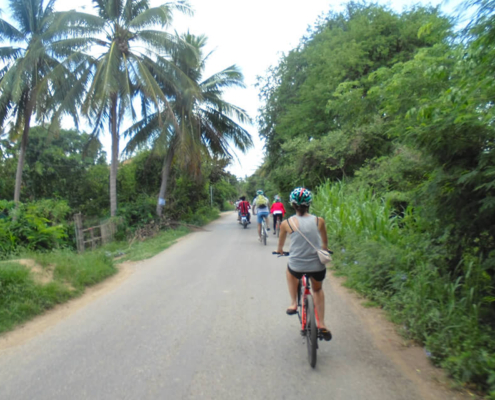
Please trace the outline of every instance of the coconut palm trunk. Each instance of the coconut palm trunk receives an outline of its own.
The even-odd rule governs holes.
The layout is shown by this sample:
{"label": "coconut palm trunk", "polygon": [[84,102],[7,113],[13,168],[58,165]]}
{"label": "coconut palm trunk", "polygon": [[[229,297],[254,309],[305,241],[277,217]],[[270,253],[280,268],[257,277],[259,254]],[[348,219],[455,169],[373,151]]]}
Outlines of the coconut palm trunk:
{"label": "coconut palm trunk", "polygon": [[172,163],[175,151],[172,145],[169,149],[165,158],[161,176],[161,185],[157,203],[157,207],[156,211],[158,216],[161,217],[163,213],[164,204],[159,200],[166,198],[168,178],[169,178]]}
{"label": "coconut palm trunk", "polygon": [[30,123],[34,106],[34,101],[35,93],[31,93],[31,95],[28,101],[28,104],[25,110],[24,119],[24,125],[20,149],[16,174],[16,181],[15,186],[14,199],[15,203],[19,203],[20,199],[20,195],[22,183],[23,170],[25,159],[28,141],[29,132],[30,128]]}
{"label": "coconut palm trunk", "polygon": [[119,157],[119,139],[118,124],[117,107],[118,99],[117,95],[112,95],[111,101],[110,120],[109,118],[110,125],[110,129],[112,140],[112,154],[110,176],[110,199],[111,215],[112,217],[116,216],[117,208],[117,177]]}

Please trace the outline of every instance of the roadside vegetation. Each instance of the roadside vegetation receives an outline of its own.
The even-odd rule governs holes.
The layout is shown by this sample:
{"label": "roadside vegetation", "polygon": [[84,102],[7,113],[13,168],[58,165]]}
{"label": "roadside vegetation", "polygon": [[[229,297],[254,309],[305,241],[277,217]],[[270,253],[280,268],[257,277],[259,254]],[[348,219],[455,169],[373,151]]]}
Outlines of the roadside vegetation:
{"label": "roadside vegetation", "polygon": [[58,252],[60,253],[39,254],[41,253],[22,255],[22,263],[12,260],[0,262],[0,334],[56,305],[64,302],[83,293],[85,287],[96,283],[112,275],[117,271],[113,264],[112,258],[101,252],[89,252],[79,255],[70,252]]}
{"label": "roadside vegetation", "polygon": [[330,245],[335,251],[335,269],[347,277],[347,285],[367,296],[370,302],[385,308],[406,336],[424,345],[426,353],[435,364],[444,367],[459,383],[495,399],[495,146],[494,108],[495,2],[482,0],[469,2],[465,11],[472,20],[460,31],[453,19],[443,15],[436,8],[415,6],[400,13],[379,5],[350,2],[342,13],[331,13],[318,21],[297,47],[284,56],[259,83],[260,95],[264,102],[258,122],[267,146],[267,156],[256,177],[270,181],[285,198],[293,187],[305,186],[316,192],[314,211],[326,219]]}
{"label": "roadside vegetation", "polygon": [[[137,261],[150,258],[174,244],[176,240],[190,232],[185,226],[161,231],[145,240],[114,242],[93,251],[78,254],[69,249],[42,252],[24,251],[9,260],[0,261],[0,334],[7,331],[52,307],[83,294],[86,287],[96,284],[116,273],[118,269],[118,264],[128,261]],[[212,214],[211,219],[216,215]]]}
{"label": "roadside vegetation", "polygon": [[[207,41],[205,35],[179,34],[173,30],[173,17],[178,13],[192,14],[192,10],[185,0],[153,5],[147,0],[94,0],[89,10],[57,12],[57,0],[9,0],[7,9],[1,10],[0,23],[0,333],[5,331],[53,306],[83,293],[85,288],[115,273],[117,263],[149,258],[168,247],[195,226],[201,226],[218,217],[220,211],[232,209],[232,203],[239,195],[241,182],[227,171],[235,149],[244,152],[253,145],[245,126],[251,122],[245,111],[224,99],[224,91],[231,87],[243,87],[245,79],[236,65],[228,66],[210,76],[203,76],[208,56],[204,51]],[[74,217],[78,212],[83,215],[84,227],[97,226],[110,219],[117,223],[116,241],[96,250],[76,253]],[[100,140],[105,133],[111,137],[112,146],[109,161]],[[73,128],[62,129],[67,124],[69,116],[73,122]]]}

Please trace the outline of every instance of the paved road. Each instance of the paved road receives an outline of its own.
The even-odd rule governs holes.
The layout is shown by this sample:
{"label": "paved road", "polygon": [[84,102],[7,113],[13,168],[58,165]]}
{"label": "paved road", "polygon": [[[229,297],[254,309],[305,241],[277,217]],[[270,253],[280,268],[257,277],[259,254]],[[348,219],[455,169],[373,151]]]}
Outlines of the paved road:
{"label": "paved road", "polygon": [[298,332],[297,317],[287,317],[284,310],[288,304],[285,277],[286,259],[278,259],[270,254],[276,241],[270,236],[268,247],[263,247],[257,242],[254,225],[245,230],[235,223],[234,214],[228,214],[207,227],[208,231],[193,233],[153,259],[136,264],[134,274],[115,290],[101,297],[22,345],[0,352],[0,400],[113,399],[297,399],[305,398],[326,399],[407,400],[423,398],[416,384],[401,372],[393,362],[375,346],[364,325],[346,301],[327,283],[328,323],[334,334],[334,341],[321,343],[316,370],[311,369],[306,359],[306,349]]}

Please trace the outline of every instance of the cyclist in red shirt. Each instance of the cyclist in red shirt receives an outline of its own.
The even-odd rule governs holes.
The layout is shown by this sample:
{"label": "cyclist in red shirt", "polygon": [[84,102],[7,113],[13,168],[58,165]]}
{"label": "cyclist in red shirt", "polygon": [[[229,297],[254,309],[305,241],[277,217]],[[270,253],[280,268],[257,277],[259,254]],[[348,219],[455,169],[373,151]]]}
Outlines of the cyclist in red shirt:
{"label": "cyclist in red shirt", "polygon": [[247,202],[245,196],[243,196],[239,198],[241,200],[238,206],[239,214],[240,216],[245,215],[247,216],[248,223],[252,223],[250,221],[250,214],[249,210],[251,207],[251,206],[248,200]]}
{"label": "cyclist in red shirt", "polygon": [[275,196],[275,201],[272,205],[270,211],[271,214],[273,214],[273,222],[274,230],[273,234],[276,235],[276,228],[277,220],[280,220],[280,223],[282,223],[283,218],[286,212],[285,208],[279,196]]}

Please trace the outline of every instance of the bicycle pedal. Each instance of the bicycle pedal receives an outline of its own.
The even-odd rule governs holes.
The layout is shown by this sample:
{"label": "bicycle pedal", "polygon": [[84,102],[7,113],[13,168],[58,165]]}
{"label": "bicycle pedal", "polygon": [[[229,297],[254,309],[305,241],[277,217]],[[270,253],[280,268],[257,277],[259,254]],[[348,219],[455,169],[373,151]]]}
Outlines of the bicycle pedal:
{"label": "bicycle pedal", "polygon": [[306,330],[301,330],[300,332],[301,336],[304,336],[305,338],[306,334]]}

